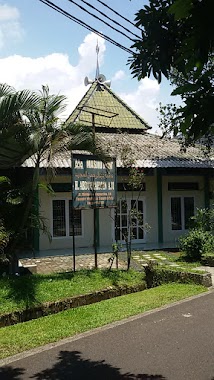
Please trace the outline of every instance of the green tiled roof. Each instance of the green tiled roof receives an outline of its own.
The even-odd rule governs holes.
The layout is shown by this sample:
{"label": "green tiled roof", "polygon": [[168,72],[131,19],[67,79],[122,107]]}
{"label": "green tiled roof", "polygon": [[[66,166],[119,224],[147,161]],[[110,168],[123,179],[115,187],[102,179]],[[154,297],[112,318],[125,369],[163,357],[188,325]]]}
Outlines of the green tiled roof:
{"label": "green tiled roof", "polygon": [[92,126],[92,115],[94,112],[94,120],[96,129],[102,128],[111,129],[125,130],[142,131],[146,131],[150,126],[133,110],[112,91],[107,85],[99,83],[95,81],[90,87],[86,94],[79,103],[68,119],[71,122],[78,122],[87,126]]}

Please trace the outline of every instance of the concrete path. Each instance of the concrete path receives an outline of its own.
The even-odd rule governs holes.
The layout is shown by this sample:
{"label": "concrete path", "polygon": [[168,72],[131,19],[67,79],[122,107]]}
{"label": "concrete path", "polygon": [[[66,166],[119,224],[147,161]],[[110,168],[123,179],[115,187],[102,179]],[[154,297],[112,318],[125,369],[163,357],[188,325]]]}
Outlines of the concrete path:
{"label": "concrete path", "polygon": [[[49,256],[26,259],[20,259],[20,266],[28,267],[33,273],[47,274],[57,272],[67,272],[73,270],[73,256],[68,254],[64,255],[58,256]],[[95,259],[94,254],[85,254],[77,254],[75,260],[76,266],[76,270],[83,269],[91,269],[95,267]],[[98,268],[109,268],[110,264],[109,260],[113,255],[110,253],[98,253],[97,256]],[[142,259],[137,259],[141,257],[134,252],[133,255],[133,260],[131,260],[131,267],[137,270],[142,270],[144,265],[146,261]],[[119,252],[119,269],[127,269],[127,258],[125,252]],[[206,271],[211,274],[212,278],[212,284],[214,287],[214,267],[204,266],[195,268]],[[113,262],[112,268],[116,268],[116,259]],[[178,266],[178,265],[168,262],[173,266]],[[146,251],[144,257],[147,257]]]}
{"label": "concrete path", "polygon": [[0,380],[25,380],[29,379],[44,380],[138,380],[214,380],[214,293],[213,291],[155,311],[144,314],[76,337],[62,341],[54,345],[50,345],[0,362]]}
{"label": "concrete path", "polygon": [[[73,255],[67,255],[65,256],[54,256],[44,257],[25,259],[20,259],[19,261],[21,266],[27,267],[35,273],[45,274],[57,272],[67,272],[73,270]],[[81,269],[91,269],[95,267],[95,259],[94,254],[86,254],[82,255],[77,255],[75,259],[75,264],[76,270]],[[110,264],[109,260],[113,255],[110,253],[103,253],[97,255],[98,268],[109,268]],[[119,269],[125,269],[127,265],[120,257],[119,262]],[[112,268],[116,268],[116,260],[114,260]]]}

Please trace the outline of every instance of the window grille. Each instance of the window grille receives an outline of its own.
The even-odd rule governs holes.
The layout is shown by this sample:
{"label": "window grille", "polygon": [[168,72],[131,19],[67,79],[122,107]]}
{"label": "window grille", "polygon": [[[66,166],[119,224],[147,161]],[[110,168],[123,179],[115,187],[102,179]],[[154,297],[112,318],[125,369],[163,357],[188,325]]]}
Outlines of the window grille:
{"label": "window grille", "polygon": [[66,227],[65,208],[65,200],[53,200],[53,237],[66,236]]}
{"label": "window grille", "polygon": [[[81,210],[77,209],[75,209],[73,210],[74,216],[74,232],[75,236],[78,236],[82,235],[82,225]],[[72,219],[72,202],[73,201],[69,200],[69,235],[72,236],[73,236]]]}
{"label": "window grille", "polygon": [[[73,235],[72,220],[72,201],[67,199],[63,199],[65,200],[53,200],[52,203],[53,230],[53,237],[68,237]],[[81,236],[82,234],[82,215],[81,210],[74,210],[74,228],[75,236]]]}

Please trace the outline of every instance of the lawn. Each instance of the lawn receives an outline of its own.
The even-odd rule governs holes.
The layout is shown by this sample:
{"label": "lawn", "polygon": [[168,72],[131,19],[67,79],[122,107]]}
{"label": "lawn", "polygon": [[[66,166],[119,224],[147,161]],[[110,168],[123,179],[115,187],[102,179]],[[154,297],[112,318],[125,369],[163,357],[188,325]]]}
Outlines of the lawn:
{"label": "lawn", "polygon": [[111,270],[82,270],[74,273],[64,273],[48,275],[37,275],[23,276],[19,277],[15,276],[0,278],[0,314],[3,314],[19,310],[23,310],[27,308],[35,306],[45,302],[61,300],[70,297],[77,295],[84,294],[99,290],[105,289],[110,287],[126,285],[129,286],[142,283],[144,277],[143,273],[138,272],[131,270],[129,272],[120,270],[121,271]]}
{"label": "lawn", "polygon": [[36,347],[68,337],[120,320],[177,301],[206,291],[205,287],[189,284],[167,284],[141,292],[115,298],[90,305],[68,310],[63,312],[16,325],[5,327],[0,329],[0,357],[1,359],[21,352]]}

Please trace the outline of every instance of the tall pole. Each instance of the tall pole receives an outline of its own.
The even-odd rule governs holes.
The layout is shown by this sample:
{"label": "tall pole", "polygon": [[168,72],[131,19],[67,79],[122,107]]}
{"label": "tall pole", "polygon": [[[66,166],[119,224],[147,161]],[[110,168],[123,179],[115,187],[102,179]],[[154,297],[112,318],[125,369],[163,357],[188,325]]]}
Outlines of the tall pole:
{"label": "tall pole", "polygon": [[[94,188],[93,191],[93,205],[94,209],[93,213],[94,229],[94,246],[95,264],[95,268],[99,267],[98,266],[97,259],[97,216],[96,199],[96,193]],[[94,150],[96,145],[95,142],[95,115],[96,114],[92,113],[92,128],[93,138]]]}
{"label": "tall pole", "polygon": [[72,216],[72,234],[73,252],[73,270],[75,273],[76,268],[75,261],[75,229],[74,212],[74,166],[73,155],[71,155],[72,167],[72,206],[71,210]]}

